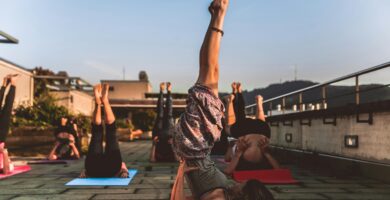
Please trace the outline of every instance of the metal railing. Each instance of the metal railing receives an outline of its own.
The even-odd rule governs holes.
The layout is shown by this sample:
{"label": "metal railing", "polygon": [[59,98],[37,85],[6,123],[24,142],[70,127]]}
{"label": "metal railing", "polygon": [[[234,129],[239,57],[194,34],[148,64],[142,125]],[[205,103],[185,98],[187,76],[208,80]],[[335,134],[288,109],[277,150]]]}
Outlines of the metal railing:
{"label": "metal railing", "polygon": [[[359,82],[359,78],[363,75],[367,74],[384,69],[390,67],[390,62],[389,62],[363,70],[338,78],[319,84],[305,88],[292,92],[269,99],[264,101],[264,110],[268,116],[276,115],[285,114],[293,112],[300,112],[313,110],[328,109],[328,102],[332,101],[334,103],[342,98],[352,97],[352,102],[348,102],[348,104],[352,104],[359,105],[361,102],[361,94],[367,92],[367,93],[376,90],[389,88],[390,84],[378,84],[370,85],[370,87],[362,88]],[[350,79],[354,78],[354,85],[345,88],[345,90],[352,90],[347,92],[329,97],[327,89],[333,84]],[[245,107],[248,114],[255,114],[257,104],[253,104]],[[290,103],[292,108],[288,108],[287,104],[287,99]],[[314,95],[313,93],[318,93]]]}

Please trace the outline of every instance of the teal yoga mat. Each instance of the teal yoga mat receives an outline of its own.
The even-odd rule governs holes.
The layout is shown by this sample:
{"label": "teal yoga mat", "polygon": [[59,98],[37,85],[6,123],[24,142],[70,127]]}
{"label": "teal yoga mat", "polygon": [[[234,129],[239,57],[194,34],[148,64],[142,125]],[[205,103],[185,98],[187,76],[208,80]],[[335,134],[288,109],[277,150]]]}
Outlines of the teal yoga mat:
{"label": "teal yoga mat", "polygon": [[131,181],[137,173],[138,170],[134,169],[130,169],[128,170],[129,174],[129,178],[77,178],[67,183],[66,182],[66,186],[128,186]]}

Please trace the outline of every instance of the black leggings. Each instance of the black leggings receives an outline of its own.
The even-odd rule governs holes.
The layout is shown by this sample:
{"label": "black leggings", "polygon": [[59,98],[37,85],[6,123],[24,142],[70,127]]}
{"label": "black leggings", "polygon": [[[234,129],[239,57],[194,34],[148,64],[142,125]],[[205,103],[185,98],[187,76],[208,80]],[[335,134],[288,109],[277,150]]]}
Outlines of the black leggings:
{"label": "black leggings", "polygon": [[232,125],[230,129],[231,135],[233,137],[238,138],[242,136],[244,136],[248,134],[260,134],[265,136],[269,138],[270,136],[270,128],[267,123],[258,119],[255,119],[247,118],[245,112],[245,102],[242,93],[236,93],[233,102],[234,112],[235,110],[236,123]]}
{"label": "black leggings", "polygon": [[6,97],[5,102],[3,107],[2,104],[4,97],[6,88],[2,86],[0,90],[0,143],[5,142],[6,140],[7,135],[9,131],[11,115],[13,104],[15,97],[15,93],[16,89],[15,86],[11,85],[7,96]]}
{"label": "black leggings", "polygon": [[233,105],[236,119],[236,123],[240,123],[245,120],[246,116],[245,111],[245,102],[242,93],[236,93],[233,101]]}
{"label": "black leggings", "polygon": [[159,140],[156,145],[155,154],[157,161],[167,161],[165,162],[175,161],[175,157],[172,148],[171,144],[168,143],[168,141],[172,136],[172,134],[174,127],[173,110],[171,93],[169,91],[167,94],[165,108],[164,107],[164,96],[162,92],[160,92],[157,104],[157,116],[153,130],[153,137],[158,136]]}
{"label": "black leggings", "polygon": [[172,99],[171,94],[170,92],[167,93],[166,102],[164,108],[164,95],[161,91],[157,102],[157,110],[156,108],[157,116],[153,129],[153,137],[158,136],[159,138],[163,138],[168,137],[172,134],[170,131],[174,128],[173,109],[173,103]]}
{"label": "black leggings", "polygon": [[106,144],[104,153],[103,151],[103,125],[98,125],[92,124],[92,136],[87,155],[85,162],[85,167],[87,176],[92,177],[113,177],[117,175],[121,170],[122,160],[120,151],[119,146],[116,135],[116,127],[115,122],[106,126]]}

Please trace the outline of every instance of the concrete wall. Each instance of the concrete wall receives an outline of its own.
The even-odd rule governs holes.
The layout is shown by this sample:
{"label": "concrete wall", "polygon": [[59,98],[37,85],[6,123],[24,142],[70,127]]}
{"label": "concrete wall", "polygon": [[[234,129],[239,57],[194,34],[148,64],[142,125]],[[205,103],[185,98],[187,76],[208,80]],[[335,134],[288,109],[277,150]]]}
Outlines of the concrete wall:
{"label": "concrete wall", "polygon": [[[390,164],[390,112],[382,112],[378,113],[373,113],[373,124],[371,125],[367,123],[356,123],[356,115],[340,116],[337,117],[337,125],[335,126],[331,124],[324,124],[322,118],[313,118],[311,121],[311,126],[305,125],[300,125],[300,120],[293,120],[293,126],[283,125],[283,122],[279,122],[279,126],[271,126],[272,133],[271,136],[271,144],[278,146],[329,154],[347,157]],[[346,148],[344,145],[344,135],[359,135],[359,148]],[[291,144],[285,141],[285,133],[291,133],[293,137]],[[363,118],[366,116],[362,115],[360,116]]]}
{"label": "concrete wall", "polygon": [[92,96],[86,93],[75,90],[72,90],[68,91],[53,91],[49,93],[54,96],[56,99],[56,104],[60,106],[63,106],[69,109],[70,112],[74,114],[82,114],[87,116],[91,116],[94,108],[94,101]]}
{"label": "concrete wall", "polygon": [[138,100],[145,99],[145,93],[150,93],[152,90],[151,86],[149,82],[135,81],[102,81],[102,83],[109,83],[111,88],[109,98],[112,99],[117,99],[132,100],[136,99]]}
{"label": "concrete wall", "polygon": [[[16,95],[14,104],[14,108],[18,107],[19,105],[30,106],[33,104],[33,99],[34,81],[32,75],[32,73],[26,70],[25,70],[14,64],[1,59],[0,60],[0,79],[2,85],[3,78],[7,75],[10,74],[19,74],[18,80],[16,86]],[[7,90],[6,93],[8,92]]]}

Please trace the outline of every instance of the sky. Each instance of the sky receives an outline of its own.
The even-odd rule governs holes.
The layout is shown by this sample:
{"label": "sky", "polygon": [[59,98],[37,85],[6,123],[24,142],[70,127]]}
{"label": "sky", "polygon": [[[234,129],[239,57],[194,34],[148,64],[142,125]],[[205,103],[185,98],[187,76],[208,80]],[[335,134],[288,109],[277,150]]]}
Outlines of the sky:
{"label": "sky", "polygon": [[[28,68],[42,66],[56,72],[65,70],[72,76],[79,76],[91,83],[97,83],[102,79],[137,79],[140,70],[146,70],[155,92],[160,81],[171,81],[176,92],[185,92],[197,79],[199,50],[210,19],[207,9],[210,0],[117,0],[113,1],[101,0],[0,0],[0,29],[20,40],[19,45],[5,44],[0,45],[0,57],[4,58]],[[312,80],[318,82],[322,82],[376,65],[390,61],[390,0],[231,0],[224,27],[225,35],[222,41],[220,61],[220,91],[228,91],[231,81],[240,81],[249,90],[284,81],[293,80],[296,67],[298,79]]]}

